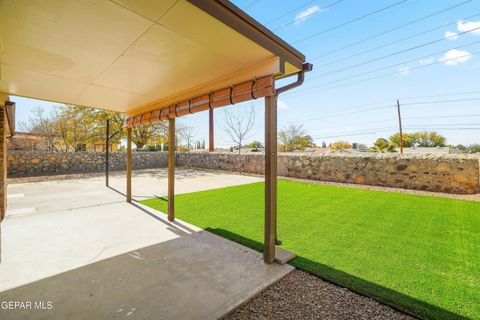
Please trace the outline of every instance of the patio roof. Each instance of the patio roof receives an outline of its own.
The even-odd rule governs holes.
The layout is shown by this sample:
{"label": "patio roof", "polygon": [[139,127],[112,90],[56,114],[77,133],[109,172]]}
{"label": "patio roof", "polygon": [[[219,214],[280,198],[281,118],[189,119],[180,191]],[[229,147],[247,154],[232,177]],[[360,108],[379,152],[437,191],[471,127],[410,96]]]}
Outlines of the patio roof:
{"label": "patio roof", "polygon": [[[132,203],[132,126],[169,119],[168,144],[168,220],[174,222],[174,176],[176,140],[175,118],[190,113],[209,110],[210,142],[213,142],[213,108],[220,107],[261,97],[265,97],[265,202],[264,261],[269,264],[275,261],[284,263],[275,246],[280,243],[276,235],[277,177],[277,99],[279,94],[303,84],[305,72],[312,70],[312,65],[305,62],[304,56],[227,0],[101,0],[93,1],[55,0],[44,2],[5,0],[0,2],[0,98],[5,101],[8,94],[123,112],[128,116],[127,128],[126,201]],[[297,80],[276,90],[274,80],[296,74]],[[108,187],[108,150],[106,146],[106,184]],[[6,180],[5,153],[0,165]],[[107,120],[106,145],[111,137]],[[0,206],[1,218],[6,205],[5,201]],[[0,125],[3,118],[5,109],[0,109]],[[0,200],[5,194],[5,187],[0,193]]]}
{"label": "patio roof", "polygon": [[301,71],[305,57],[289,45],[228,1],[224,0],[166,0],[160,1],[146,0],[58,1],[40,2],[5,0],[0,3],[1,56],[0,92],[27,97],[112,110],[134,115],[156,109],[210,92],[265,76],[282,77]]}

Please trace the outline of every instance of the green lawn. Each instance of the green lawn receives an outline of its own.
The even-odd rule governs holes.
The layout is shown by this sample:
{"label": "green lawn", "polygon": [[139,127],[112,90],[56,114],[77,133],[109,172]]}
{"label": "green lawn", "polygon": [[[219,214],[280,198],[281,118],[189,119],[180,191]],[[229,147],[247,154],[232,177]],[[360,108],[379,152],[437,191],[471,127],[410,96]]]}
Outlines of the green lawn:
{"label": "green lawn", "polygon": [[[298,254],[291,264],[328,280],[428,319],[480,319],[480,203],[432,197],[421,196],[283,181],[278,182],[278,234],[283,243],[282,247]],[[263,230],[263,183],[245,185],[175,196],[176,214],[178,218],[262,252]],[[163,212],[168,205],[164,199],[147,199],[142,203]]]}

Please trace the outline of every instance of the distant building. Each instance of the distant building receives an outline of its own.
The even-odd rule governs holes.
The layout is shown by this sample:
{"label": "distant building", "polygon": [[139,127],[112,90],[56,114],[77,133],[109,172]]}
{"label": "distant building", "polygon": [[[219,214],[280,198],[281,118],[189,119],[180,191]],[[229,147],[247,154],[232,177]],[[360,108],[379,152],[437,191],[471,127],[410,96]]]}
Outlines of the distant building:
{"label": "distant building", "polygon": [[[448,147],[416,147],[412,148],[403,148],[404,154],[456,154],[461,153],[461,151],[457,149]],[[400,152],[400,148],[396,148],[396,152]]]}
{"label": "distant building", "polygon": [[16,131],[14,136],[7,138],[7,150],[38,150],[47,151],[47,145],[45,142],[45,138],[41,136],[27,132],[20,132]]}

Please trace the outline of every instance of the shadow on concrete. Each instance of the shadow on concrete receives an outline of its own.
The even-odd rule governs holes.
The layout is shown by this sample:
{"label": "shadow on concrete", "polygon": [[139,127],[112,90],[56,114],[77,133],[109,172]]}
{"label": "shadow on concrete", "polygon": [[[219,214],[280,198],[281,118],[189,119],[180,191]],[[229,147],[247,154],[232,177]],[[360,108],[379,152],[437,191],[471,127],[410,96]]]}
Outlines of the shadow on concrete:
{"label": "shadow on concrete", "polygon": [[284,266],[263,264],[259,254],[234,243],[207,232],[201,231],[189,234],[173,226],[177,232],[178,237],[122,254],[0,293],[0,301],[31,302],[31,307],[12,310],[0,307],[0,319],[105,319],[109,318],[162,319],[216,319],[228,312],[289,272],[290,268]]}
{"label": "shadow on concrete", "polygon": [[[161,198],[161,196],[155,195],[132,195],[132,198],[137,198],[135,197],[142,198],[147,198],[145,199],[152,198]],[[126,197],[126,194],[123,192],[110,186],[105,186],[108,188],[121,195]]]}
{"label": "shadow on concrete", "polygon": [[177,220],[171,221],[164,220],[153,212],[140,205],[135,203],[136,202],[132,202],[131,205],[150,216],[166,225],[170,228],[177,230],[184,233],[186,232],[191,233],[193,233],[198,232],[189,227],[185,224]]}
{"label": "shadow on concrete", "polygon": [[[345,288],[362,295],[372,298],[397,310],[419,318],[425,319],[462,320],[468,320],[469,318],[463,316],[396,291],[368,281],[342,271],[306,258],[301,256],[298,256],[290,261],[289,264],[306,271],[326,281]],[[263,252],[263,244],[259,242],[221,228],[206,228],[205,230],[243,245],[260,252]]]}

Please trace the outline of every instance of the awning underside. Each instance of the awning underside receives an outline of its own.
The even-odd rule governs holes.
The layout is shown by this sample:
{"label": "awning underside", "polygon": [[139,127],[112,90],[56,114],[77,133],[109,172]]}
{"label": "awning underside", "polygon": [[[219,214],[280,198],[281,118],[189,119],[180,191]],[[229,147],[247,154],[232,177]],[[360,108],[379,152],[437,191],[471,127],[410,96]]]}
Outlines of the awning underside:
{"label": "awning underside", "polygon": [[139,114],[128,118],[126,122],[126,127],[131,127],[143,124],[149,124],[206,110],[243,102],[272,95],[275,94],[274,80],[273,76],[268,76],[262,78],[256,79],[209,93],[162,108]]}
{"label": "awning underside", "polygon": [[[205,0],[205,8],[216,12],[215,16],[201,9],[200,1],[174,0],[109,0],[87,1],[65,0],[36,1],[20,0],[2,0],[0,4],[0,93],[111,110],[125,113],[130,116],[159,109],[166,106],[253,79],[271,75],[277,76],[299,72],[299,58],[288,60],[292,51],[279,52],[286,46],[270,38],[232,11],[231,4],[226,6],[223,0]],[[221,22],[219,17],[226,17],[229,23]]]}

